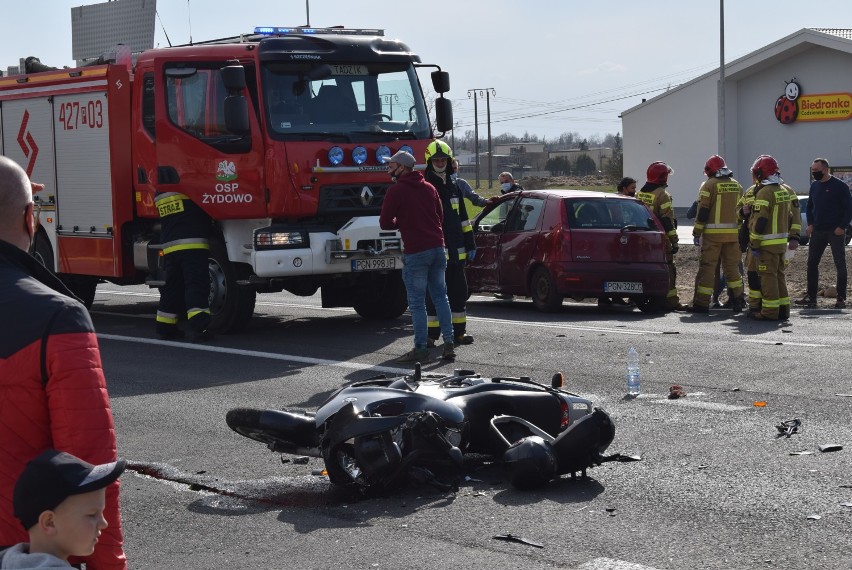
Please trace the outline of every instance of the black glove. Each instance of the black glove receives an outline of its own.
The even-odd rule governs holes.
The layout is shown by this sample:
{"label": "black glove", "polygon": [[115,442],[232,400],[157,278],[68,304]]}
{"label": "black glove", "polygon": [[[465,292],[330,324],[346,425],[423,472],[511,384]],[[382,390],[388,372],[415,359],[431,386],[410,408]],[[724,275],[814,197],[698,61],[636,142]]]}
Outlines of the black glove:
{"label": "black glove", "polygon": [[671,252],[673,255],[677,253],[679,249],[679,245],[678,243],[674,243],[671,247]]}

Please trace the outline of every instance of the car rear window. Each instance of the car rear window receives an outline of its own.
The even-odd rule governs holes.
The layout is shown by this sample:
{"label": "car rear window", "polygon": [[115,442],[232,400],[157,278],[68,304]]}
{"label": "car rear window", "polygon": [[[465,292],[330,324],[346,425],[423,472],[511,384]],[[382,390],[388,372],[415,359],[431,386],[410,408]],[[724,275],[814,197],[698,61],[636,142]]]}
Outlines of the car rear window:
{"label": "car rear window", "polygon": [[638,229],[657,229],[650,217],[650,213],[643,204],[635,200],[595,198],[586,199],[569,199],[567,209],[570,227],[580,229],[620,229],[626,226],[632,226]]}

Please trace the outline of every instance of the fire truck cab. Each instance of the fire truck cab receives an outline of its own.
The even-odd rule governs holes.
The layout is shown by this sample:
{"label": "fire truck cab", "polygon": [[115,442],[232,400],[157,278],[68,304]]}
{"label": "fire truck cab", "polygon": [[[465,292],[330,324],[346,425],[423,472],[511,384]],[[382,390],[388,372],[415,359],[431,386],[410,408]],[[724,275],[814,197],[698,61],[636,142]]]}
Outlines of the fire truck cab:
{"label": "fire truck cab", "polygon": [[[425,67],[404,43],[384,38],[381,30],[257,28],[254,34],[184,46],[143,51],[132,66],[128,56],[100,65],[62,70],[50,69],[0,79],[0,150],[25,168],[32,179],[47,186],[38,198],[40,226],[33,251],[88,303],[92,303],[97,282],[162,284],[158,213],[153,200],[158,192],[182,192],[208,213],[214,224],[209,260],[212,327],[221,332],[240,330],[251,320],[257,292],[287,291],[305,296],[321,291],[323,307],[350,306],[365,318],[396,318],[408,306],[400,274],[402,264],[400,235],[379,229],[378,215],[390,181],[384,159],[402,148],[421,158],[434,134],[416,68]],[[439,68],[432,72],[437,131],[448,131],[452,125],[448,75]]]}

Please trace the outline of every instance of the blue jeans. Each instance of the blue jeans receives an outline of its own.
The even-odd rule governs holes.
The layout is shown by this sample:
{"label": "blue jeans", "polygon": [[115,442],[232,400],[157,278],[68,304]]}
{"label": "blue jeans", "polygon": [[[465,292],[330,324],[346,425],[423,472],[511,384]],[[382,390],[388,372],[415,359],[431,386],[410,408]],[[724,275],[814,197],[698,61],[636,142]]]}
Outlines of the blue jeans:
{"label": "blue jeans", "polygon": [[415,348],[426,348],[428,335],[425,297],[427,293],[427,288],[437,312],[443,338],[446,343],[453,343],[454,338],[453,333],[451,311],[448,301],[445,278],[445,273],[447,264],[445,251],[443,247],[439,247],[413,254],[404,254],[403,261],[402,277],[406,290],[414,331],[414,340]]}

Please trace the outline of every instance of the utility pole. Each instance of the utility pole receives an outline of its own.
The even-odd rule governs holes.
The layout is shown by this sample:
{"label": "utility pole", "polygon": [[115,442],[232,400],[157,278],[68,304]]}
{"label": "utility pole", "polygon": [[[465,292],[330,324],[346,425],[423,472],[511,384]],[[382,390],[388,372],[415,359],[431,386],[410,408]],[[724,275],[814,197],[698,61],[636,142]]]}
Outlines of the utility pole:
{"label": "utility pole", "polygon": [[493,182],[491,179],[492,165],[492,147],[491,130],[490,107],[490,96],[496,96],[496,91],[492,88],[479,88],[475,89],[469,89],[467,92],[468,97],[474,99],[475,129],[475,143],[476,165],[476,188],[480,189],[480,169],[479,148],[478,125],[478,110],[477,99],[485,96],[487,107],[488,149],[489,161],[488,165],[489,187],[491,189]]}
{"label": "utility pole", "polygon": [[719,138],[718,149],[720,155],[727,160],[726,153],[726,149],[725,108],[725,72],[724,49],[724,0],[720,0],[720,67],[719,90],[719,130],[718,134]]}

